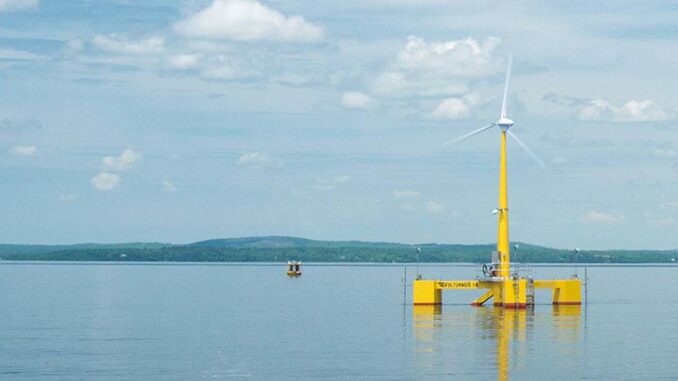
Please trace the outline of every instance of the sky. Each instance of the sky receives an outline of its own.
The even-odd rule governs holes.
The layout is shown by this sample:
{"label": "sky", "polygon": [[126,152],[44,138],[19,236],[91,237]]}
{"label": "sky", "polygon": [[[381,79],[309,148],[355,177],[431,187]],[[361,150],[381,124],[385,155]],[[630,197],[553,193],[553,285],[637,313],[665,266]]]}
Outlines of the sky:
{"label": "sky", "polygon": [[205,239],[265,235],[288,235],[327,240],[359,240],[413,243],[492,243],[496,238],[499,130],[493,129],[451,146],[447,141],[498,120],[508,56],[513,55],[513,69],[508,96],[508,115],[516,122],[511,130],[545,161],[542,169],[513,141],[509,141],[509,198],[511,240],[561,248],[604,249],[678,249],[678,87],[678,6],[669,1],[525,1],[375,0],[371,1],[205,0],[187,1],[143,0],[0,0],[0,196],[2,201],[0,243],[51,243],[148,241],[183,243]]}

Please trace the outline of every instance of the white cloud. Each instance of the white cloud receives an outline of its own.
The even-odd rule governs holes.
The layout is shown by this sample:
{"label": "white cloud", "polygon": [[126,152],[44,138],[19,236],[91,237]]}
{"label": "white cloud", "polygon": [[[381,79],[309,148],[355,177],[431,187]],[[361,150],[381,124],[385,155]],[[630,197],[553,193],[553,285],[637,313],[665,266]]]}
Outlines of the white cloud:
{"label": "white cloud", "polygon": [[472,107],[480,102],[480,95],[476,92],[472,92],[462,97],[455,97],[444,99],[433,111],[430,116],[436,119],[464,119],[468,117]]}
{"label": "white cloud", "polygon": [[131,169],[136,162],[140,159],[142,155],[140,153],[136,152],[131,149],[127,148],[118,157],[110,156],[105,157],[101,160],[105,168],[105,169],[113,171],[125,171]]}
{"label": "white cloud", "polygon": [[341,102],[344,107],[351,109],[369,109],[375,106],[376,102],[368,95],[363,93],[354,91],[344,92],[341,97]]}
{"label": "white cloud", "polygon": [[106,172],[101,172],[96,176],[91,178],[91,184],[97,189],[101,191],[108,191],[114,188],[120,184],[121,179],[119,175]]}
{"label": "white cloud", "polygon": [[445,206],[441,204],[434,201],[429,201],[425,203],[425,207],[428,212],[431,213],[436,214],[441,213],[445,210]]}
{"label": "white cloud", "polygon": [[201,55],[195,54],[183,54],[179,55],[168,57],[168,63],[171,68],[179,70],[187,70],[192,69],[197,67],[201,59]]}
{"label": "white cloud", "polygon": [[666,120],[668,117],[667,113],[662,110],[650,100],[641,100],[643,101],[630,100],[621,105],[616,105],[605,99],[598,99],[589,100],[579,112],[578,117],[583,120],[593,120],[619,122],[652,122]]}
{"label": "white cloud", "polygon": [[469,115],[470,109],[468,104],[461,98],[447,98],[441,102],[431,114],[432,117],[438,119],[466,119]]}
{"label": "white cloud", "polygon": [[177,192],[177,188],[171,182],[166,180],[162,182],[162,189],[166,192],[171,193],[175,193]]}
{"label": "white cloud", "polygon": [[420,192],[416,191],[408,190],[395,190],[393,193],[395,199],[410,199],[419,198],[420,196]]}
{"label": "white cloud", "polygon": [[63,194],[58,197],[59,201],[64,202],[73,202],[80,196],[77,194]]}
{"label": "white cloud", "polygon": [[17,156],[33,156],[37,151],[37,147],[34,145],[17,145],[10,149],[10,153]]}
{"label": "white cloud", "polygon": [[123,54],[136,55],[156,54],[161,53],[164,49],[165,40],[163,37],[155,36],[145,39],[134,41],[126,39],[125,37],[114,34],[111,34],[107,36],[97,35],[92,41],[95,47],[104,51]]}
{"label": "white cloud", "polygon": [[503,70],[503,61],[494,58],[494,52],[501,42],[500,38],[488,37],[481,43],[472,38],[439,42],[427,42],[423,39],[415,36],[411,36],[403,49],[399,52],[390,68],[376,77],[372,84],[373,90],[378,94],[391,97],[426,96],[453,96],[468,93],[471,79],[488,76]]}
{"label": "white cloud", "polygon": [[255,152],[251,152],[243,154],[239,157],[236,163],[238,167],[247,168],[277,167],[281,165],[280,161],[273,158],[267,153]]}
{"label": "white cloud", "polygon": [[214,0],[211,5],[175,25],[175,30],[182,35],[193,37],[217,39],[227,39],[245,41],[263,40],[284,41],[305,41],[310,42],[322,39],[324,33],[322,28],[308,22],[301,16],[286,16],[281,13],[253,0]]}
{"label": "white cloud", "polygon": [[583,215],[583,220],[590,223],[609,224],[618,224],[622,223],[626,221],[626,217],[623,215],[615,213],[609,213],[593,210]]}
{"label": "white cloud", "polygon": [[36,8],[38,5],[38,0],[0,0],[0,12],[7,11],[13,11],[17,10],[26,9]]}
{"label": "white cloud", "polygon": [[319,179],[314,186],[314,189],[322,191],[331,191],[335,189],[340,185],[350,182],[350,176],[346,175],[342,175],[324,179]]}

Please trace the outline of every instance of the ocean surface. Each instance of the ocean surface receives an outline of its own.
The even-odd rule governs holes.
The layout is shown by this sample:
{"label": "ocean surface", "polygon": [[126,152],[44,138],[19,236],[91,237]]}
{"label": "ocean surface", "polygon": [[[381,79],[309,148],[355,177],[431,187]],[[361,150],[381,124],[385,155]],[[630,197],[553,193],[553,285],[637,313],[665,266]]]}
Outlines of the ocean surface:
{"label": "ocean surface", "polygon": [[[587,305],[580,307],[555,307],[550,304],[550,290],[538,290],[534,309],[515,311],[466,305],[483,291],[445,291],[442,309],[411,307],[411,284],[417,270],[426,278],[471,279],[481,274],[477,265],[408,265],[406,286],[403,281],[404,265],[304,265],[302,278],[289,279],[284,265],[52,263],[0,262],[0,380],[197,380],[201,379],[256,380],[352,380],[655,380],[678,379],[678,266],[604,266],[587,268]],[[584,277],[584,267],[532,266],[531,273],[534,278]]]}

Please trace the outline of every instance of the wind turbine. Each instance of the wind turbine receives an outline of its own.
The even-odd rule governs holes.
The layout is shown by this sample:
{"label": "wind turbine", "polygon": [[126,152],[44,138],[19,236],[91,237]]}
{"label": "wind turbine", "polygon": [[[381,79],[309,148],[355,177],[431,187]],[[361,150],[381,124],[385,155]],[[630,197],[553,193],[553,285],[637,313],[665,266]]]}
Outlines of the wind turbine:
{"label": "wind turbine", "polygon": [[505,308],[524,308],[529,305],[534,305],[534,292],[535,288],[552,289],[552,304],[581,305],[581,280],[577,278],[565,279],[539,280],[517,275],[511,276],[510,267],[507,183],[507,135],[511,136],[529,155],[535,161],[543,167],[543,162],[521,141],[509,130],[515,123],[507,115],[507,97],[511,66],[511,57],[509,57],[500,117],[498,121],[462,136],[447,144],[453,144],[495,127],[499,127],[501,139],[499,187],[499,206],[493,213],[498,216],[498,227],[497,250],[492,253],[492,267],[488,269],[484,264],[483,271],[487,276],[473,280],[446,280],[424,279],[418,277],[413,282],[413,305],[418,306],[442,305],[442,290],[449,289],[488,289],[485,293],[470,303],[475,306],[481,306],[492,298],[494,306],[501,306]]}
{"label": "wind turbine", "polygon": [[514,125],[514,121],[508,117],[507,108],[507,98],[512,62],[512,56],[509,56],[500,117],[498,121],[463,135],[445,144],[448,146],[458,143],[480,133],[498,126],[501,133],[500,167],[499,190],[499,207],[492,212],[498,216],[497,258],[493,260],[493,265],[497,266],[497,271],[493,276],[500,277],[506,279],[510,278],[510,252],[509,239],[508,216],[507,177],[506,159],[507,145],[507,140],[506,135],[510,135],[529,156],[533,160],[541,167],[545,167],[544,162],[523,142],[509,129]]}

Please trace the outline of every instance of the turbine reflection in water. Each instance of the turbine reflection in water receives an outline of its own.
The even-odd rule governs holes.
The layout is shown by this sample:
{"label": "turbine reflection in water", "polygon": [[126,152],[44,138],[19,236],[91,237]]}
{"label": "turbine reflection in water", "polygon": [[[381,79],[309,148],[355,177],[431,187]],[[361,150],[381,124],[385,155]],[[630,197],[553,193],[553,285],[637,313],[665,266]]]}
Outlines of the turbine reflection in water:
{"label": "turbine reflection in water", "polygon": [[[540,306],[536,309],[507,309],[492,307],[472,308],[452,306],[444,311],[442,306],[414,306],[413,313],[414,333],[414,372],[419,377],[456,377],[460,379],[493,378],[496,373],[496,379],[502,381],[511,379],[511,375],[527,372],[528,367],[545,367],[544,373],[548,376],[549,368],[556,372],[562,368],[573,370],[564,359],[578,349],[580,336],[581,306],[561,306],[555,305],[547,309]],[[544,360],[538,349],[544,345],[558,347],[550,353],[553,364],[543,364]],[[575,375],[559,374],[569,379]],[[530,374],[535,374],[534,369],[530,369]]]}

